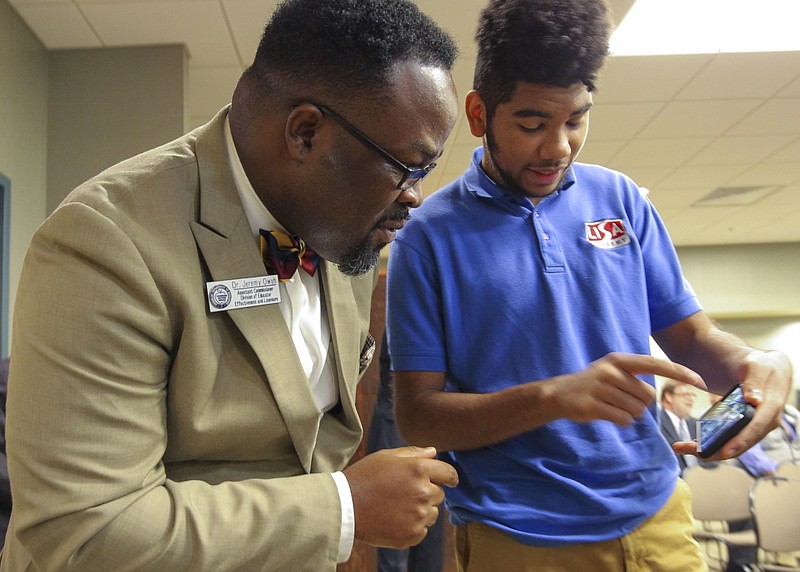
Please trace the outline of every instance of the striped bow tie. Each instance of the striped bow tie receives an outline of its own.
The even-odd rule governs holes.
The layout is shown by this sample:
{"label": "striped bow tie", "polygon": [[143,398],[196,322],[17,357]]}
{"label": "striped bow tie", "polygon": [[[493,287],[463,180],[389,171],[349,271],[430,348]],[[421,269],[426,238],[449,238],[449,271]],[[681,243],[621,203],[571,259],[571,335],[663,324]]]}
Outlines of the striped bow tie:
{"label": "striped bow tie", "polygon": [[293,277],[299,265],[310,275],[314,277],[319,261],[319,257],[314,251],[307,247],[304,241],[298,237],[279,230],[269,230],[260,229],[260,246],[261,254],[268,272],[277,275],[280,281],[286,282]]}

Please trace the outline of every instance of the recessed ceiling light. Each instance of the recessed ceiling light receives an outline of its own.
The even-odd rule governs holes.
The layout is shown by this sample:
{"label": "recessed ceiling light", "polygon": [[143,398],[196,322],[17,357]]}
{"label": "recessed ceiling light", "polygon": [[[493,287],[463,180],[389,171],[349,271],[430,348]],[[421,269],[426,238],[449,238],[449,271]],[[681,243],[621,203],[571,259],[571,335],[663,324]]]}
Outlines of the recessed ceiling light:
{"label": "recessed ceiling light", "polygon": [[779,185],[771,185],[767,186],[749,186],[727,187],[719,187],[692,204],[693,207],[712,206],[739,206],[752,204],[778,189],[783,188]]}
{"label": "recessed ceiling light", "polygon": [[791,51],[800,51],[800,35],[797,28],[800,17],[800,1],[795,0],[702,0],[637,0],[613,34],[610,44],[611,53],[616,56],[635,55],[659,55]]}

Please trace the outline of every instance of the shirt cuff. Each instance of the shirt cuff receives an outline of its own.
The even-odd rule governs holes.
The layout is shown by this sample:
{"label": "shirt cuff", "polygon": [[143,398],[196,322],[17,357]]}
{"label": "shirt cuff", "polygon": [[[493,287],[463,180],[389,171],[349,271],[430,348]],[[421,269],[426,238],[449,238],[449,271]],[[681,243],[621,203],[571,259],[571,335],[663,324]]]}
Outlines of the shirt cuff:
{"label": "shirt cuff", "polygon": [[341,533],[337,559],[337,563],[342,563],[348,561],[351,555],[354,542],[355,528],[355,520],[354,509],[351,491],[346,476],[341,472],[333,472],[332,476],[338,490],[341,506]]}

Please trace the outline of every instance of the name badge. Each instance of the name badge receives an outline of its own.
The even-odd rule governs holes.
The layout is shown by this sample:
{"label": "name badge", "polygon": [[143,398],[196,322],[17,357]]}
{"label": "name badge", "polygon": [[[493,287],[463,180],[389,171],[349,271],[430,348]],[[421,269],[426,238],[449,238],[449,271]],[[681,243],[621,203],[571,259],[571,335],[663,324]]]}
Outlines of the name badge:
{"label": "name badge", "polygon": [[280,303],[281,299],[278,278],[274,275],[246,278],[223,281],[207,282],[206,285],[210,313],[215,312]]}

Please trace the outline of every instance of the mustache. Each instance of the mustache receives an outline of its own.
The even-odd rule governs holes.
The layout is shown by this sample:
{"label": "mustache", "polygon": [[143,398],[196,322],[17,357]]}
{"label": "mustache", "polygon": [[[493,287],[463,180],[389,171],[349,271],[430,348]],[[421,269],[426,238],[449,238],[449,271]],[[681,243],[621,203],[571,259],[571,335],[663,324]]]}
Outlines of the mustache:
{"label": "mustache", "polygon": [[536,170],[561,170],[566,168],[570,163],[548,162],[546,163],[538,164],[533,167]]}
{"label": "mustache", "polygon": [[399,207],[382,216],[376,224],[376,226],[380,226],[384,223],[388,221],[399,222],[404,222],[408,221],[411,217],[410,209],[401,207]]}

